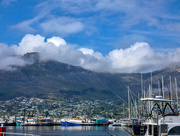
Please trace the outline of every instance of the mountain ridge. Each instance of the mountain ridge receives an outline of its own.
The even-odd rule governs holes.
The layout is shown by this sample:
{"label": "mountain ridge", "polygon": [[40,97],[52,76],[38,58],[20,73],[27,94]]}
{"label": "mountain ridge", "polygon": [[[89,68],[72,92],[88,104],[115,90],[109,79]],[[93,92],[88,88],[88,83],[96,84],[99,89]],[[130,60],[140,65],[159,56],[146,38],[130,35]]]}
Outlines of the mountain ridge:
{"label": "mountain ridge", "polygon": [[[56,61],[51,60],[47,61],[39,61],[39,57],[38,53],[29,53],[22,56],[23,59],[28,61],[32,63],[23,67],[17,67],[15,71],[0,71],[0,100],[5,100],[10,99],[21,96],[30,97],[49,98],[72,99],[118,99],[117,95],[118,95],[127,101],[127,86],[130,86],[130,88],[135,94],[140,93],[141,85],[140,86],[141,81],[141,77],[140,73],[121,73],[117,74],[107,73],[99,73],[87,70],[83,68],[78,66],[74,66]],[[165,83],[168,83],[168,79],[169,75],[175,76],[180,79],[179,73],[180,67],[173,68],[168,68],[161,70],[153,72],[153,87],[157,88],[158,81],[161,77],[161,75],[165,75],[164,76]],[[146,87],[150,82],[150,73],[143,73],[144,83]]]}

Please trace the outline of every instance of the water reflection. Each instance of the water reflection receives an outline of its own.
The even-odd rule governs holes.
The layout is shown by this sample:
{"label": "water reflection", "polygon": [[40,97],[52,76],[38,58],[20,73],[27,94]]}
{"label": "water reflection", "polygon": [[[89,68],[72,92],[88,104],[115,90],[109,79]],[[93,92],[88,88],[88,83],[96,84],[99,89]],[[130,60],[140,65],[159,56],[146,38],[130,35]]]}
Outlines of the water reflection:
{"label": "water reflection", "polygon": [[129,136],[129,135],[125,130],[120,127],[108,126],[18,126],[16,127],[12,126],[8,126],[7,128],[7,132],[23,133],[34,134],[44,136],[60,135],[61,136],[88,136],[86,135],[92,136],[99,135],[107,136],[111,135],[122,136]]}

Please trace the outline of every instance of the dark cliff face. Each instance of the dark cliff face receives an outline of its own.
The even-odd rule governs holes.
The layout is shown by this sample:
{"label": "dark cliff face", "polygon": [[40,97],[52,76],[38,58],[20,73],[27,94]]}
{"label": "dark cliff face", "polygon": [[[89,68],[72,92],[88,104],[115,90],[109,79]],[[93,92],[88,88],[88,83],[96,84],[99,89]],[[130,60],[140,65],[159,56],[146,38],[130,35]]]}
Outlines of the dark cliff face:
{"label": "dark cliff face", "polygon": [[25,56],[22,56],[23,59],[31,63],[34,63],[39,62],[40,56],[38,52],[33,52],[31,53],[27,53],[23,55]]}
{"label": "dark cliff face", "polygon": [[[32,63],[32,64],[24,67],[20,67],[13,71],[0,71],[0,100],[4,100],[9,99],[16,97],[23,96],[30,97],[51,98],[74,99],[113,99],[115,100],[120,99],[115,95],[118,95],[126,100],[127,98],[127,86],[129,86],[131,90],[137,94],[138,92],[140,93],[141,86],[140,85],[141,81],[140,80],[140,74],[118,74],[102,73],[98,73],[86,70],[82,68],[66,64],[56,61],[49,61],[43,62],[39,61],[39,53],[28,53],[23,56],[24,59]],[[169,83],[168,79],[169,75],[176,76],[179,80],[179,71],[177,67],[173,69],[166,69],[159,71],[153,72],[153,81],[154,87],[157,87],[158,80],[161,79],[161,75],[163,74],[165,79],[165,83]],[[150,73],[143,74],[145,86],[150,84]]]}

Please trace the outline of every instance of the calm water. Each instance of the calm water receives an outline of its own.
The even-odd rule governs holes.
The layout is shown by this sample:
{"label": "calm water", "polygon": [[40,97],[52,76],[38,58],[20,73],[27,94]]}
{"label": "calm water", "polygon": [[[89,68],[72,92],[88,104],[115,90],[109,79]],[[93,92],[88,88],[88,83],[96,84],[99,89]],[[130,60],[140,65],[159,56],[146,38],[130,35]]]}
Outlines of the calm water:
{"label": "calm water", "polygon": [[109,127],[101,126],[23,126],[16,126],[18,127],[13,126],[9,126],[5,129],[7,129],[7,132],[21,133],[25,133],[38,135],[45,136],[58,136],[56,135],[65,136],[108,136],[112,135],[119,136],[130,136],[127,132],[120,127],[118,126],[107,126]]}

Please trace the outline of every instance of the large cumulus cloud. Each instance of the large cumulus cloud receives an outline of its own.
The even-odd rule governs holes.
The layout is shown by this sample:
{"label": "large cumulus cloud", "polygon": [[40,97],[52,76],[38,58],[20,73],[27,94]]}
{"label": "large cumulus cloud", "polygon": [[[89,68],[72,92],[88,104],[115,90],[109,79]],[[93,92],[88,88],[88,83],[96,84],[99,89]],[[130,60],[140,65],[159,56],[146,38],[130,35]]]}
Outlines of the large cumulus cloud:
{"label": "large cumulus cloud", "polygon": [[15,66],[24,66],[30,63],[23,60],[20,56],[28,52],[39,52],[41,61],[55,60],[69,64],[82,67],[93,71],[100,72],[122,73],[124,72],[128,73],[137,72],[141,72],[141,71],[145,72],[157,70],[170,66],[174,65],[179,64],[180,60],[179,61],[180,55],[180,47],[175,50],[167,53],[160,52],[156,52],[152,49],[148,43],[144,42],[137,42],[125,49],[117,49],[110,51],[105,57],[99,52],[94,51],[93,49],[83,48],[78,48],[75,46],[68,43],[63,39],[59,37],[52,37],[47,39],[39,35],[32,35],[28,34],[24,36],[24,37],[18,45],[9,46],[5,44],[1,44],[0,49],[0,64],[1,62],[0,70],[13,70]]}

